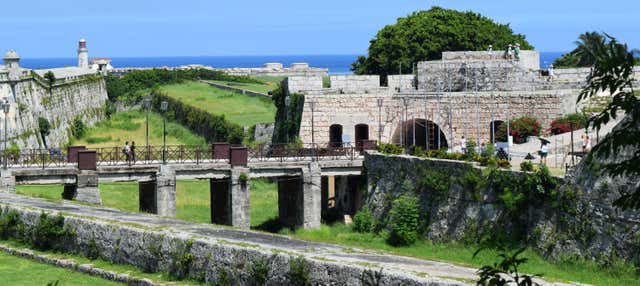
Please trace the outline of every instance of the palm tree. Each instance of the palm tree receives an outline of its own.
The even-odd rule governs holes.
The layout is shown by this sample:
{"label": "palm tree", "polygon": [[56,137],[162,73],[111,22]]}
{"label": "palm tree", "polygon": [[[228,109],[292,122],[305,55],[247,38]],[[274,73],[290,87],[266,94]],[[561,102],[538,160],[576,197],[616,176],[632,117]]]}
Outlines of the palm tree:
{"label": "palm tree", "polygon": [[578,58],[578,65],[584,67],[591,66],[595,63],[596,59],[596,54],[601,53],[602,50],[606,48],[605,45],[605,36],[597,32],[587,32],[580,35],[578,41],[574,42],[578,47],[573,51]]}

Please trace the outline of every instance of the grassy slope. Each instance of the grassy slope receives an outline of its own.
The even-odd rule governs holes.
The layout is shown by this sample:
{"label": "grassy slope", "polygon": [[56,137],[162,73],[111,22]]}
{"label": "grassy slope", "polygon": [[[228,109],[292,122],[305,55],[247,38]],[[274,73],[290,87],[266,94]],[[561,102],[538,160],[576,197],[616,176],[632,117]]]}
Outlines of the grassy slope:
{"label": "grassy slope", "polygon": [[[479,246],[454,243],[432,243],[428,241],[420,241],[411,247],[393,247],[387,244],[381,235],[354,233],[351,228],[340,223],[325,225],[316,230],[299,230],[293,233],[282,229],[280,233],[299,239],[333,243],[354,247],[369,249],[419,258],[450,262],[473,267],[477,267],[494,262],[497,252],[493,250],[482,252],[473,260],[472,255]],[[592,262],[579,261],[556,263],[551,263],[532,251],[528,251],[524,254],[531,260],[521,268],[524,273],[543,273],[546,279],[554,280],[575,281],[597,285],[632,285],[640,283],[633,267],[629,265],[614,265],[605,269]],[[209,181],[177,181],[177,217],[184,220],[205,223],[210,222],[209,196]],[[251,224],[254,228],[278,216],[277,201],[277,188],[275,184],[262,180],[251,180]],[[138,194],[136,183],[102,183],[100,189],[104,205],[128,211],[137,211]],[[59,200],[62,186],[18,186],[19,193]]]}
{"label": "grassy slope", "polygon": [[0,284],[5,285],[22,285],[26,286],[37,285],[47,285],[47,283],[58,280],[60,285],[69,286],[98,285],[123,285],[121,284],[79,273],[42,263],[35,262],[28,259],[16,257],[0,252],[0,276],[2,281]]}
{"label": "grassy slope", "polygon": [[182,84],[170,85],[161,87],[168,95],[185,103],[202,109],[215,114],[223,115],[231,122],[236,123],[242,126],[251,126],[257,123],[272,122],[274,121],[276,109],[269,98],[261,97],[253,97],[237,93],[214,88],[204,83],[194,82],[189,82]]}
{"label": "grassy slope", "polygon": [[225,85],[231,87],[238,88],[255,92],[267,94],[267,93],[275,88],[275,86],[270,84],[247,83],[223,81],[210,81],[219,84]]}
{"label": "grassy slope", "polygon": [[[81,139],[77,139],[72,142],[73,145],[84,145],[90,147],[104,147],[123,146],[125,141],[135,141],[137,146],[144,146],[145,142],[146,116],[144,112],[140,111],[128,111],[114,114],[109,120],[104,121],[93,127],[89,128],[85,135]],[[167,144],[203,145],[206,143],[204,139],[178,124],[171,122],[167,122]],[[163,144],[162,132],[163,128],[163,121],[161,115],[154,113],[150,113],[149,120],[149,144],[158,146]]]}

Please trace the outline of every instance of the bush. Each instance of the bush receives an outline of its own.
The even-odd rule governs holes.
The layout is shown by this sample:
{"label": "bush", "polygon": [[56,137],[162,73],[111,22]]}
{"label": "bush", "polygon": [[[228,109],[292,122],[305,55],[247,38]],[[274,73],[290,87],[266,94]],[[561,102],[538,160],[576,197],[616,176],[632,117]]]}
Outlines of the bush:
{"label": "bush", "polygon": [[[510,133],[513,137],[514,143],[525,143],[528,136],[540,136],[541,126],[534,117],[523,117],[516,118],[510,121]],[[506,142],[507,139],[506,132],[507,123],[501,124],[496,133],[496,137],[499,141]]]}
{"label": "bush", "polygon": [[354,231],[362,233],[371,233],[375,231],[376,224],[375,219],[370,209],[366,207],[357,212],[353,219],[353,227]]}
{"label": "bush", "polygon": [[0,208],[0,239],[5,240],[17,234],[20,229],[22,229],[22,223],[18,211],[6,209],[3,213],[2,208]]}
{"label": "bush", "polygon": [[554,135],[569,132],[575,130],[581,129],[586,127],[588,118],[586,114],[580,113],[572,113],[574,114],[569,114],[553,120],[550,125],[549,132]]}
{"label": "bush", "polygon": [[266,285],[267,280],[270,269],[268,262],[262,259],[258,260],[255,260],[252,265],[250,269],[250,274],[254,284],[252,285]]}
{"label": "bush", "polygon": [[398,155],[403,153],[403,147],[399,145],[382,143],[378,143],[377,150],[382,153],[388,155]]}
{"label": "bush", "polygon": [[26,239],[35,249],[44,251],[51,250],[63,250],[64,241],[71,236],[70,232],[64,228],[64,217],[60,215],[52,217],[43,212],[40,217],[40,220],[28,230],[28,234],[26,235]]}
{"label": "bush", "polygon": [[414,196],[408,195],[403,195],[396,199],[393,204],[390,214],[390,221],[389,221],[391,230],[389,236],[388,241],[391,245],[398,246],[404,246],[414,244],[418,237],[418,221],[419,217],[417,200]]}
{"label": "bush", "polygon": [[526,161],[521,162],[520,167],[521,171],[524,171],[529,172],[533,171],[533,164],[528,160],[524,160]]}
{"label": "bush", "polygon": [[310,273],[309,275],[310,270],[308,264],[303,257],[299,256],[300,257],[290,258],[289,263],[289,271],[287,274],[288,280],[289,278],[290,285],[303,286],[310,285]]}
{"label": "bush", "polygon": [[79,139],[80,138],[86,133],[87,128],[86,126],[80,117],[75,117],[73,121],[72,132],[73,136]]}
{"label": "bush", "polygon": [[500,159],[496,161],[498,167],[503,168],[511,168],[511,165],[509,160],[504,159]]}

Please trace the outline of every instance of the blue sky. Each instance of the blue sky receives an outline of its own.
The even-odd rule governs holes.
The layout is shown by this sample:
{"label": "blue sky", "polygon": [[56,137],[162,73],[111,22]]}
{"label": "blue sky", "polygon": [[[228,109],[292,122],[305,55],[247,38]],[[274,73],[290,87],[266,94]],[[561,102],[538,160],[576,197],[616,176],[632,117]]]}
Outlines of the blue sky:
{"label": "blue sky", "polygon": [[15,49],[24,57],[74,57],[77,39],[87,37],[91,56],[118,57],[131,56],[272,55],[312,54],[365,54],[369,41],[381,27],[418,9],[429,9],[432,5],[479,12],[502,23],[509,23],[516,32],[525,34],[530,42],[540,51],[567,51],[573,48],[573,42],[581,32],[594,30],[608,32],[636,48],[640,47],[636,19],[640,14],[640,0],[536,0],[451,0],[429,1],[399,0],[393,1],[363,0],[334,0],[316,1],[294,0],[265,0],[201,1],[189,0],[173,1],[121,0],[99,1],[50,0],[44,1],[22,0],[2,3],[2,16],[0,20],[0,50]]}

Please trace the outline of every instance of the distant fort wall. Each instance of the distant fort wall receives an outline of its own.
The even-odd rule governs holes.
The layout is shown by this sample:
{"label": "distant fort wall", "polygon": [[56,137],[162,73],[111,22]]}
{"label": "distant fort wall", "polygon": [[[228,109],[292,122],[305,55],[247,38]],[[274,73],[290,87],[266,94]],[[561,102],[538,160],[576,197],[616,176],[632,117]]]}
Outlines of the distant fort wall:
{"label": "distant fort wall", "polygon": [[130,72],[138,70],[164,69],[169,70],[207,69],[221,71],[231,75],[244,76],[276,76],[280,77],[285,76],[323,77],[328,75],[328,69],[324,68],[310,67],[308,63],[292,63],[290,67],[286,67],[281,63],[265,63],[263,67],[249,68],[242,68],[238,67],[234,68],[217,68],[196,64],[173,67],[128,67],[114,68],[109,70],[110,73],[118,75],[123,75]]}

